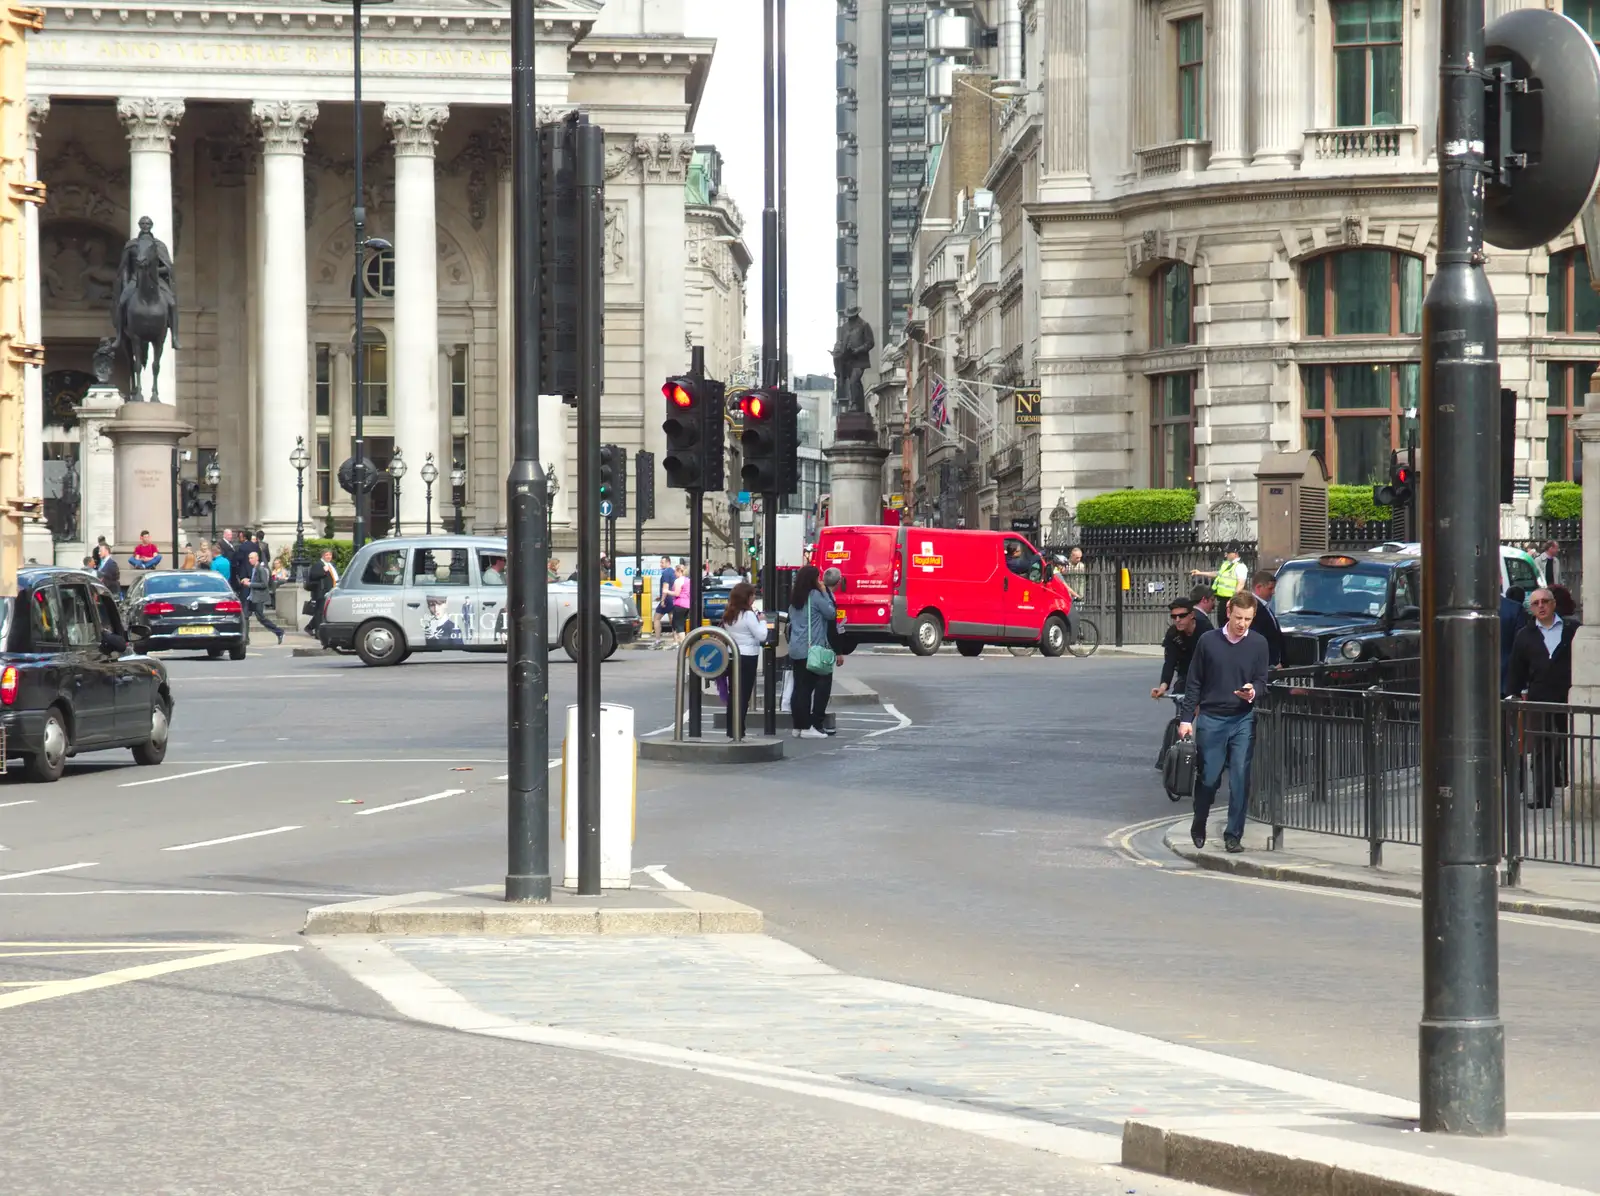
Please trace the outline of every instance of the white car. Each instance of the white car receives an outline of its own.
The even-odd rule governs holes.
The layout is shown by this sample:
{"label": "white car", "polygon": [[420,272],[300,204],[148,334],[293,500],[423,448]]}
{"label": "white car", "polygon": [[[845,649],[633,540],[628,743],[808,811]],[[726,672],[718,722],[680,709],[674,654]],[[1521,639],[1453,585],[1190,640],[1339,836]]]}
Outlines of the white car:
{"label": "white car", "polygon": [[[1500,547],[1500,594],[1504,594],[1513,586],[1521,587],[1525,595],[1533,589],[1547,584],[1543,571],[1535,558],[1525,551],[1502,543]],[[1421,557],[1421,546],[1420,542],[1386,542],[1371,551],[1383,553],[1392,553]]]}
{"label": "white car", "polygon": [[[323,646],[356,653],[369,666],[395,665],[418,651],[505,652],[508,634],[507,544],[503,537],[443,535],[376,540],[363,546],[351,560],[334,590],[327,596],[317,637]],[[612,656],[618,644],[636,640],[643,624],[631,593],[606,584],[601,593],[602,658]],[[578,659],[577,586],[571,582],[550,582],[548,589],[548,647],[562,647],[573,660]]]}

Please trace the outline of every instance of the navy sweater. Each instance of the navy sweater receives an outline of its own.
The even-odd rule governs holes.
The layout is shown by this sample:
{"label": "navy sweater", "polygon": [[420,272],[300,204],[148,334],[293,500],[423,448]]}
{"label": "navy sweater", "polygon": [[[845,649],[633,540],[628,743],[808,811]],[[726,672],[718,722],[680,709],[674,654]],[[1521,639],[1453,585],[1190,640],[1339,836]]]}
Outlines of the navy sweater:
{"label": "navy sweater", "polygon": [[1219,716],[1233,716],[1252,710],[1252,704],[1236,697],[1234,691],[1241,689],[1248,683],[1253,684],[1258,701],[1266,695],[1269,651],[1265,638],[1251,630],[1237,645],[1229,641],[1224,630],[1219,628],[1201,635],[1190,666],[1179,717],[1182,722],[1193,722],[1196,711]]}

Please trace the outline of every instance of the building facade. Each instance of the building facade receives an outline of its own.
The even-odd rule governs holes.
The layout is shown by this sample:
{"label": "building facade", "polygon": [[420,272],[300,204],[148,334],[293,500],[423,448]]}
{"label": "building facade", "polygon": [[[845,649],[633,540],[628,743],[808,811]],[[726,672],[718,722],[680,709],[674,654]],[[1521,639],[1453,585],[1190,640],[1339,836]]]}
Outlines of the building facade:
{"label": "building facade", "polygon": [[[362,354],[366,443],[379,468],[401,452],[408,467],[398,488],[386,478],[373,494],[371,533],[420,530],[460,498],[468,529],[503,529],[511,446],[512,240],[509,5],[487,0],[384,5],[364,12],[365,204],[369,234],[393,244],[356,269],[353,242],[352,18],[337,6],[248,0],[224,7],[160,0],[132,11],[45,4],[45,30],[30,39],[29,99],[37,173],[49,190],[29,252],[46,359],[30,409],[39,490],[51,495],[57,557],[75,562],[83,543],[110,532],[108,507],[84,489],[98,445],[80,411],[98,338],[107,335],[118,254],[141,216],[171,248],[180,307],[178,343],[162,360],[163,396],[192,427],[184,473],[201,479],[216,460],[218,523],[262,525],[276,544],[292,540],[299,517],[293,450],[302,437],[311,459],[303,481],[307,534],[349,533],[355,511],[336,478],[353,435],[353,355]],[[737,210],[689,202],[693,119],[715,43],[685,37],[681,4],[666,0],[539,0],[537,98],[545,120],[578,106],[606,130],[606,302],[604,439],[663,455],[658,386],[687,365],[691,319],[737,346],[744,302],[736,249],[722,242],[690,264],[707,229],[738,238]],[[575,421],[557,397],[540,400],[541,452],[564,484],[553,510],[556,544],[572,543]],[[663,502],[649,538],[679,547],[687,515]],[[364,289],[366,339],[354,344],[354,287]],[[419,469],[431,453],[442,475],[429,498]],[[452,494],[448,475],[458,462],[467,474],[463,493]]]}
{"label": "building facade", "polygon": [[[1015,95],[997,96],[994,152],[984,182],[941,194],[940,157],[916,242],[918,290],[906,337],[884,356],[906,398],[905,425],[885,488],[939,489],[938,435],[903,435],[933,422],[936,391],[970,418],[967,479],[959,500],[929,514],[1005,526],[1122,487],[1194,487],[1205,510],[1231,493],[1253,510],[1256,466],[1266,451],[1318,449],[1337,483],[1364,485],[1387,473],[1390,453],[1414,433],[1420,390],[1420,313],[1436,250],[1438,0],[1017,0],[1024,82]],[[1515,502],[1503,512],[1508,534],[1525,533],[1544,481],[1574,479],[1579,467],[1572,429],[1600,353],[1600,309],[1590,285],[1580,226],[1526,253],[1489,249],[1489,277],[1499,303],[1501,383],[1518,395]],[[1005,69],[996,49],[965,60],[972,85],[997,93]],[[1012,5],[979,3],[961,8],[1000,40]],[[1597,0],[1559,0],[1569,16],[1600,34]],[[942,138],[946,158],[960,133],[948,123]],[[1490,19],[1519,0],[1489,0]]]}

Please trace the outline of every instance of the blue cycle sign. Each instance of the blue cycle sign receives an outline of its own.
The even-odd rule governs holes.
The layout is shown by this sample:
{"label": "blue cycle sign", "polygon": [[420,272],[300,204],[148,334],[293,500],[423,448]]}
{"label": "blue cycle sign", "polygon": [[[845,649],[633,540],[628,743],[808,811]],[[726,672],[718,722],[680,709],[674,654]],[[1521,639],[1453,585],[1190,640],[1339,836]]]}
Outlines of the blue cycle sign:
{"label": "blue cycle sign", "polygon": [[696,643],[689,652],[689,668],[698,676],[705,679],[713,679],[721,675],[728,669],[730,662],[728,650],[725,644],[718,639],[706,638]]}

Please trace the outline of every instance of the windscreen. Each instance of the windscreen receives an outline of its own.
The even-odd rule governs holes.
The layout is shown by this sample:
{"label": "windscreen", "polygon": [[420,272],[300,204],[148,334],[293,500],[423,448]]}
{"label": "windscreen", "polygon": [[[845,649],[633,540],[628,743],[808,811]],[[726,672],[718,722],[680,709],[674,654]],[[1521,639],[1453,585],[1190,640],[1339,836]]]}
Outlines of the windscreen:
{"label": "windscreen", "polygon": [[1383,617],[1387,604],[1389,571],[1378,567],[1358,565],[1342,568],[1307,563],[1286,565],[1277,575],[1277,584],[1272,601],[1273,610],[1277,615],[1340,616],[1363,619]]}

